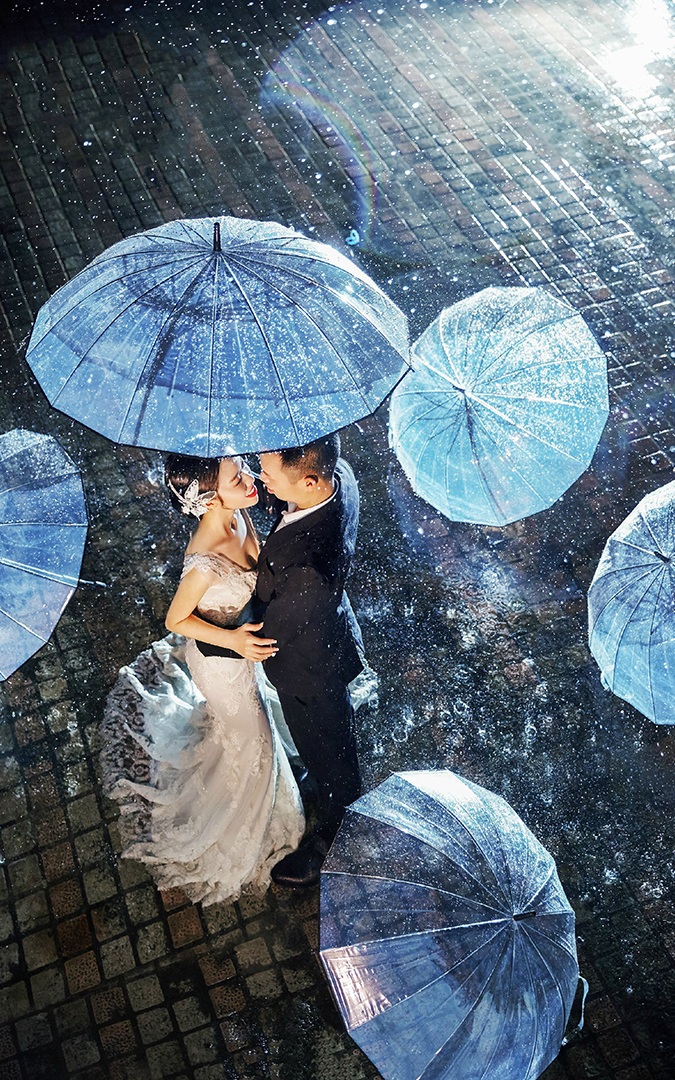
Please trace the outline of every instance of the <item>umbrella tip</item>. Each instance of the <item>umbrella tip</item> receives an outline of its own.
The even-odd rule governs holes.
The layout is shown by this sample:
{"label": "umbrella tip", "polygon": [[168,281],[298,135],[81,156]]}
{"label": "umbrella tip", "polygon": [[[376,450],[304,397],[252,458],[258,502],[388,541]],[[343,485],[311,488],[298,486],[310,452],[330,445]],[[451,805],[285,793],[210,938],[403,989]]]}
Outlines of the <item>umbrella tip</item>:
{"label": "umbrella tip", "polygon": [[220,224],[217,221],[215,224],[214,222],[213,243],[213,251],[218,252],[222,250],[221,247]]}

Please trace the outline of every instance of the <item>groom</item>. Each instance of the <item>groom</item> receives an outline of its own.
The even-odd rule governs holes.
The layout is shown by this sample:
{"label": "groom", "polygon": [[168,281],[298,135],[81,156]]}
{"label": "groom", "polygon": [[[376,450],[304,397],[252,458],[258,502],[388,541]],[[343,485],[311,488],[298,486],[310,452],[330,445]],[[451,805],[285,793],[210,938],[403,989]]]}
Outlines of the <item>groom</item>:
{"label": "groom", "polygon": [[354,732],[354,716],[347,684],[363,669],[354,637],[360,633],[343,591],[355,545],[359,505],[357,484],[350,466],[340,458],[340,436],[333,434],[301,447],[260,454],[262,483],[280,505],[277,519],[261,551],[258,564],[257,597],[266,606],[262,636],[277,640],[278,652],[264,663],[266,674],[278,691],[284,716],[302,760],[317,784],[319,817],[315,834],[273,868],[272,877],[278,884],[294,887],[316,885],[322,864],[344,814],[345,807],[360,795],[360,779]]}

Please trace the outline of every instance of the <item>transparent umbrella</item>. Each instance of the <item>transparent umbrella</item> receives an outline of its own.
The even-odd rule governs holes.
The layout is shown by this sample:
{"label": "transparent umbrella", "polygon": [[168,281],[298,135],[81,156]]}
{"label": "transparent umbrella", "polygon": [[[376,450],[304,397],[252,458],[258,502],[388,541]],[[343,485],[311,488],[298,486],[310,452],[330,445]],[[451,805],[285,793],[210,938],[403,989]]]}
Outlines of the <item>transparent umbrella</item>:
{"label": "transparent umbrella", "polygon": [[659,724],[675,724],[675,482],[671,482],[646,496],[608,539],[591,584],[588,596],[589,635],[590,649],[601,670],[603,682],[616,695],[632,704],[644,715]]}
{"label": "transparent umbrella", "polygon": [[408,358],[407,322],[403,313],[351,260],[329,247],[275,223],[226,217],[172,222],[114,244],[61,289],[39,310],[26,356],[52,405],[116,442],[204,456],[288,447],[308,442],[372,413],[396,383]]}
{"label": "transparent umbrella", "polygon": [[57,442],[50,436],[17,429],[0,436],[0,679],[6,679],[48,640],[77,584],[88,524],[86,507],[79,471]]}
{"label": "transparent umbrella", "polygon": [[502,525],[549,507],[581,474],[589,464],[609,413],[605,356],[581,316],[567,304],[539,288],[488,288],[444,310],[412,347],[413,370],[394,391],[390,405],[390,441],[416,493],[453,520]]}
{"label": "transparent umbrella", "polygon": [[534,1080],[558,1053],[578,982],[573,912],[563,892],[553,859],[504,800],[446,770],[397,773],[349,807],[321,875],[321,959],[349,1033],[387,1080]]}

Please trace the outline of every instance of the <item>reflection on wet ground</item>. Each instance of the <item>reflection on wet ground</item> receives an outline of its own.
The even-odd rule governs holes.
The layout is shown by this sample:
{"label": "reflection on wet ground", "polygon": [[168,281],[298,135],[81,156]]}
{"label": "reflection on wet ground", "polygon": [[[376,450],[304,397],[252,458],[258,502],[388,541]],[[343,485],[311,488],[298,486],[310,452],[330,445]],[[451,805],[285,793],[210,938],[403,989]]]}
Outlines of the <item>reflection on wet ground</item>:
{"label": "reflection on wet ground", "polygon": [[344,1033],[316,961],[317,896],[271,891],[263,903],[193,909],[179,893],[158,894],[141,868],[116,860],[115,808],[100,795],[95,764],[102,700],[119,667],[160,634],[186,537],[161,490],[159,454],[113,446],[49,408],[21,358],[22,343],[45,297],[112,241],[175,217],[222,213],[276,219],[349,251],[407,311],[416,337],[446,305],[489,284],[542,284],[580,310],[607,352],[612,412],[591,468],[552,509],[502,529],[448,523],[413,495],[387,446],[386,409],[345,433],[345,451],[361,481],[362,523],[351,588],[371,662],[382,675],[379,707],[360,717],[359,737],[364,777],[369,788],[397,768],[448,767],[504,796],[557,859],[561,880],[577,914],[581,968],[591,984],[586,1029],[545,1073],[548,1078],[670,1078],[675,1034],[674,740],[670,726],[658,728],[603,690],[586,645],[585,595],[606,537],[644,494],[671,479],[675,439],[672,324],[675,211],[675,36],[672,4],[663,0],[465,0],[377,0],[340,5],[283,0],[218,4],[25,4],[2,17],[0,170],[3,430],[22,425],[56,435],[83,471],[92,522],[82,575],[107,587],[81,586],[50,643],[2,687],[0,830],[4,876],[0,915],[5,943],[0,961],[0,1075],[19,1078],[266,1077],[357,1080],[377,1073]]}

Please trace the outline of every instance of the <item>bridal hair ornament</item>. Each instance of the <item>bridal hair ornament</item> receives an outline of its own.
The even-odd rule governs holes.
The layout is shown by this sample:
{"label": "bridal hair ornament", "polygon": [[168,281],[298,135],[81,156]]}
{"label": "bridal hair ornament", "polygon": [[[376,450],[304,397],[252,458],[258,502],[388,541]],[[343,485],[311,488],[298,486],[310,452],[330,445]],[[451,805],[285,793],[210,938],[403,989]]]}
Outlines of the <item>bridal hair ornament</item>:
{"label": "bridal hair ornament", "polygon": [[193,480],[188,486],[182,496],[170,481],[168,481],[168,487],[180,503],[182,513],[187,516],[192,515],[199,519],[209,510],[207,503],[215,498],[218,493],[215,491],[199,492],[199,484],[198,480]]}

